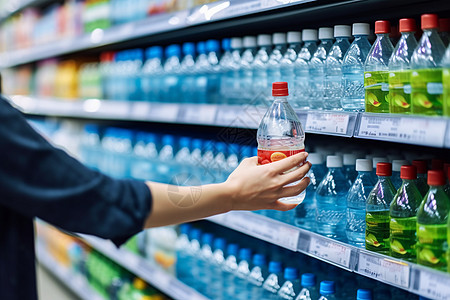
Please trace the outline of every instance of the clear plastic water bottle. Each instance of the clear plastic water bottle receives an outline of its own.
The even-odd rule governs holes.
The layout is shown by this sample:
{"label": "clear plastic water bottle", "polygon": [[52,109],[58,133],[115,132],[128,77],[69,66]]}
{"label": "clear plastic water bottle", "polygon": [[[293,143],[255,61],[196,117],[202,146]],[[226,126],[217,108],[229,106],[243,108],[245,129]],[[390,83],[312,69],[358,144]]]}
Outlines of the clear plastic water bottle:
{"label": "clear plastic water bottle", "polygon": [[211,39],[206,42],[206,48],[208,60],[208,65],[206,66],[207,82],[207,103],[212,103],[216,104],[219,103],[219,93],[220,83],[221,69],[219,64],[221,55],[220,50],[220,44],[218,40]]}
{"label": "clear plastic water bottle", "polygon": [[284,269],[284,277],[285,281],[281,287],[278,291],[278,299],[295,300],[300,291],[301,284],[300,286],[299,272],[297,268],[288,267]]}
{"label": "clear plastic water bottle", "polygon": [[99,162],[101,158],[102,153],[101,144],[98,126],[91,124],[85,125],[84,132],[82,137],[81,146],[81,157],[83,162],[88,166],[92,168],[99,169]]}
{"label": "clear plastic water bottle", "polygon": [[313,29],[304,29],[302,32],[302,36],[304,43],[295,61],[294,69],[295,77],[295,82],[293,88],[293,96],[294,100],[293,105],[296,108],[305,109],[309,108],[308,96],[309,72],[309,63],[314,53],[316,52],[317,48],[318,35],[317,30]]}
{"label": "clear plastic water bottle", "polygon": [[214,158],[214,161],[212,171],[214,174],[216,183],[224,182],[228,177],[227,171],[227,145],[223,142],[216,142],[215,144],[216,154]]}
{"label": "clear plastic water bottle", "polygon": [[311,168],[307,175],[310,179],[310,183],[307,188],[305,197],[304,201],[295,208],[295,225],[302,228],[309,230],[315,231],[315,225],[316,203],[315,196],[316,190],[322,180],[327,172],[326,168],[324,164],[324,157],[319,153],[309,153],[308,160],[311,164]]}
{"label": "clear plastic water bottle", "polygon": [[365,107],[365,112],[385,113],[389,113],[389,95],[388,66],[389,60],[394,50],[394,48],[389,37],[389,34],[391,30],[390,22],[388,21],[381,20],[375,22],[375,31],[377,38],[369,53],[364,66]]}
{"label": "clear plastic water bottle", "polygon": [[316,287],[316,277],[314,274],[310,273],[303,273],[301,277],[301,286],[302,288],[300,292],[295,300],[311,300],[318,299],[319,295],[319,294]]}
{"label": "clear plastic water bottle", "polygon": [[206,52],[206,43],[202,41],[196,44],[196,48],[197,56],[195,62],[194,68],[195,76],[195,91],[194,98],[196,103],[208,103],[207,92],[207,79],[208,81],[206,70],[209,64],[208,60],[208,56]]}
{"label": "clear plastic water bottle", "polygon": [[141,69],[143,65],[144,54],[142,49],[133,49],[129,51],[131,52],[130,59],[127,64],[127,100],[134,101],[138,101],[143,100],[142,91],[140,81],[141,83]]}
{"label": "clear plastic water bottle", "polygon": [[236,272],[238,268],[238,259],[237,259],[239,248],[238,244],[228,244],[226,254],[227,255],[222,268],[222,274],[221,289],[223,293],[223,298],[227,299],[228,298],[233,297],[234,281],[234,277]]}
{"label": "clear plastic water bottle", "polygon": [[253,70],[252,68],[256,53],[257,49],[256,37],[252,36],[245,36],[243,39],[243,43],[244,51],[241,56],[240,64],[239,69],[239,90],[241,96],[239,97],[242,99],[235,104],[249,104],[253,97]]}
{"label": "clear plastic water bottle", "polygon": [[142,180],[150,180],[152,181],[157,180],[158,176],[157,169],[158,159],[158,155],[157,138],[155,134],[151,133],[142,132],[136,134],[136,143],[133,149],[133,156],[131,168],[131,177]]}
{"label": "clear plastic water bottle", "polygon": [[103,52],[100,57],[100,63],[99,65],[101,77],[101,83],[102,97],[105,99],[114,99],[113,96],[112,92],[111,87],[113,83],[113,72],[115,57],[115,52]]}
{"label": "clear plastic water bottle", "polygon": [[351,111],[363,111],[365,106],[364,95],[365,97],[364,84],[364,64],[371,47],[368,37],[370,33],[370,26],[366,23],[354,23],[352,26],[352,33],[354,37],[354,40],[350,46],[344,57],[342,66],[343,82],[343,93],[341,101],[341,105],[344,110]]}
{"label": "clear plastic water bottle", "polygon": [[281,286],[283,278],[283,273],[282,266],[281,262],[277,261],[270,261],[268,270],[269,274],[264,282],[262,286],[263,290],[263,294],[262,299],[275,300],[278,296],[278,292]]}
{"label": "clear plastic water bottle", "polygon": [[205,290],[205,294],[209,297],[213,299],[220,299],[223,295],[221,280],[222,282],[222,276],[223,266],[225,262],[226,239],[222,238],[217,238],[214,240],[213,255],[212,264],[208,270],[209,282]]}
{"label": "clear plastic water bottle", "polygon": [[267,261],[265,255],[258,253],[253,256],[252,264],[253,262],[253,267],[250,272],[247,279],[248,280],[247,287],[246,291],[242,295],[238,295],[240,299],[247,300],[252,299],[257,300],[261,299],[263,288],[262,290],[262,285],[267,277],[268,273]]}
{"label": "clear plastic water bottle", "polygon": [[165,50],[165,55],[166,59],[164,63],[164,70],[162,87],[161,96],[162,101],[167,102],[178,102],[180,98],[180,90],[179,73],[181,69],[180,60],[181,54],[181,50],[180,45],[174,44],[169,46]]}
{"label": "clear plastic water bottle", "polygon": [[[295,75],[294,70],[295,62],[301,49],[302,41],[301,32],[297,31],[288,31],[286,39],[289,46],[280,62],[280,69],[281,77],[284,81],[288,82],[288,86],[294,87],[295,79]],[[291,93],[290,98],[291,103],[293,103],[293,96]]]}
{"label": "clear plastic water bottle", "polygon": [[438,33],[439,24],[437,15],[431,14],[425,14],[421,16],[421,26],[423,33],[411,58],[411,100],[412,108],[411,110],[413,114],[435,115],[442,115],[443,111],[442,96],[443,92],[442,81],[442,70],[441,61],[445,52],[445,46]]}
{"label": "clear plastic water bottle", "polygon": [[411,111],[411,89],[410,80],[411,70],[410,61],[414,50],[417,46],[417,42],[414,35],[416,31],[415,19],[400,19],[399,24],[399,28],[401,33],[401,37],[394,50],[392,55],[389,60],[389,96],[390,102],[389,113],[400,113],[409,114]]}
{"label": "clear plastic water bottle", "polygon": [[183,58],[180,64],[179,80],[180,82],[180,102],[195,103],[195,72],[194,68],[195,64],[195,57],[196,53],[195,44],[190,42],[187,42],[182,45]]}
{"label": "clear plastic water bottle", "polygon": [[[229,99],[232,98],[232,91],[234,88],[234,82],[233,78],[234,72],[234,58],[233,54],[234,50],[232,48],[232,38],[226,38],[222,40],[222,44],[223,54],[220,59],[219,63],[221,71],[220,81],[219,88],[220,99],[220,103],[227,104],[229,103]],[[242,48],[242,42],[240,38],[237,38],[240,43],[240,48]],[[240,51],[234,53],[236,53],[240,56]]]}
{"label": "clear plastic water bottle", "polygon": [[401,167],[404,165],[408,165],[409,163],[408,161],[404,160],[393,160],[392,163],[392,174],[391,181],[396,191],[399,189],[402,184],[402,178],[401,180],[400,175]]}
{"label": "clear plastic water bottle", "polygon": [[372,300],[372,294],[371,290],[365,289],[358,289],[357,291],[357,295],[356,300]]}
{"label": "clear plastic water bottle", "polygon": [[198,275],[196,283],[193,287],[194,288],[202,293],[206,291],[207,287],[210,282],[211,277],[210,276],[210,269],[214,266],[214,261],[212,246],[213,241],[215,237],[210,233],[204,233],[201,240],[202,244],[200,252],[200,256],[198,259],[198,266],[197,264],[198,271]]}
{"label": "clear plastic water bottle", "polygon": [[191,286],[195,285],[196,277],[198,275],[199,271],[197,267],[198,266],[197,261],[200,255],[201,249],[200,238],[201,240],[202,231],[197,228],[192,228],[189,232],[189,238],[190,242],[187,249],[188,257],[185,261],[185,267],[189,272],[189,276],[186,277],[184,281],[187,285]]}
{"label": "clear plastic water bottle", "polygon": [[286,52],[287,48],[287,41],[285,33],[274,33],[272,36],[272,43],[274,47],[270,54],[268,62],[267,71],[267,82],[268,84],[266,88],[267,93],[267,100],[269,100],[271,92],[271,83],[278,82],[282,80],[281,71],[281,62]]}
{"label": "clear plastic water bottle", "polygon": [[162,100],[160,96],[162,82],[161,78],[164,71],[162,62],[163,58],[163,51],[162,47],[158,46],[154,46],[146,49],[146,57],[147,59],[141,71],[141,79],[142,99],[148,101],[153,102],[157,102]]}
{"label": "clear plastic water bottle", "polygon": [[323,108],[329,110],[342,110],[341,103],[341,99],[343,94],[342,77],[342,66],[344,57],[350,46],[349,38],[351,37],[351,27],[347,25],[336,25],[334,28],[334,36],[336,40],[330,50],[326,59],[325,69],[324,90]]}
{"label": "clear plastic water bottle", "polygon": [[228,73],[225,75],[226,79],[226,85],[221,87],[222,92],[222,96],[227,104],[239,104],[240,102],[242,92],[240,89],[240,74],[241,62],[243,51],[243,39],[238,37],[231,38],[231,60]]}
{"label": "clear plastic water bottle", "polygon": [[427,182],[427,165],[426,161],[422,160],[412,160],[412,165],[416,166],[417,170],[417,176],[416,185],[423,198],[426,194],[427,193],[429,188]]}
{"label": "clear plastic water bottle", "polygon": [[344,174],[349,181],[351,185],[355,180],[357,176],[357,172],[355,168],[356,162],[356,155],[352,154],[344,154],[343,156]]}
{"label": "clear plastic water bottle", "polygon": [[322,281],[320,284],[320,296],[319,300],[335,300],[336,298],[336,292],[335,285],[334,281]]}
{"label": "clear plastic water bottle", "polygon": [[389,212],[389,208],[396,193],[395,189],[391,182],[390,178],[392,174],[392,165],[389,163],[384,163],[382,162],[377,164],[377,171],[378,180],[368,197],[366,203],[366,220],[365,249],[385,254],[388,254],[389,250],[389,225],[390,221]]}
{"label": "clear plastic water bottle", "polygon": [[259,48],[252,63],[252,86],[253,94],[252,92],[251,102],[253,105],[264,106],[269,98],[269,93],[266,87],[270,86],[270,82],[268,80],[268,73],[267,73],[269,57],[272,50],[272,37],[267,34],[261,34],[257,36],[257,44]]}
{"label": "clear plastic water bottle", "polygon": [[338,156],[328,156],[326,165],[329,170],[317,188],[315,196],[317,208],[316,213],[317,231],[321,234],[330,237],[340,239],[344,238],[346,206],[346,196],[349,189],[350,185],[343,172],[343,164],[342,157]]}
{"label": "clear plastic water bottle", "polygon": [[164,135],[162,138],[162,147],[159,153],[159,161],[157,165],[158,181],[165,183],[169,183],[178,170],[177,167],[178,167],[173,160],[175,155],[175,148],[174,150],[175,142],[173,135]]}
{"label": "clear plastic water bottle", "polygon": [[247,288],[248,277],[253,266],[251,261],[252,255],[252,250],[249,248],[243,248],[239,250],[239,261],[233,282],[233,299],[238,297],[246,292]]}
{"label": "clear plastic water bottle", "polygon": [[130,176],[130,163],[132,151],[133,150],[132,143],[133,135],[131,131],[118,128],[108,128],[105,132],[102,142],[102,148],[104,151],[105,158],[102,160],[102,164],[100,165],[100,169],[111,176],[118,178],[126,178]]}
{"label": "clear plastic water bottle", "polygon": [[314,53],[309,63],[309,74],[308,95],[309,108],[316,109],[323,109],[323,103],[325,92],[324,84],[325,76],[325,72],[326,60],[330,50],[333,45],[333,28],[327,27],[320,27],[318,38],[319,36],[320,43],[317,49]]}
{"label": "clear plastic water bottle", "polygon": [[347,195],[347,206],[346,229],[346,234],[348,242],[351,244],[359,246],[364,246],[365,238],[365,225],[366,203],[367,198],[376,183],[372,175],[372,161],[368,159],[356,159],[356,170],[358,175],[350,189]]}
{"label": "clear plastic water bottle", "polygon": [[189,266],[188,260],[190,259],[189,255],[190,255],[189,251],[188,251],[190,243],[188,234],[191,229],[191,224],[181,224],[179,228],[180,230],[180,234],[177,239],[176,244],[176,276],[178,280],[184,282],[189,275],[190,277],[190,270],[186,268]]}
{"label": "clear plastic water bottle", "polygon": [[[285,158],[304,151],[304,142],[305,136],[300,122],[297,115],[287,101],[288,91],[288,87],[286,82],[273,82],[272,95],[274,99],[273,103],[264,116],[257,131],[258,151],[258,163],[262,165],[283,159]],[[297,196],[283,198],[279,200],[289,203],[301,203],[305,196],[305,191]]]}

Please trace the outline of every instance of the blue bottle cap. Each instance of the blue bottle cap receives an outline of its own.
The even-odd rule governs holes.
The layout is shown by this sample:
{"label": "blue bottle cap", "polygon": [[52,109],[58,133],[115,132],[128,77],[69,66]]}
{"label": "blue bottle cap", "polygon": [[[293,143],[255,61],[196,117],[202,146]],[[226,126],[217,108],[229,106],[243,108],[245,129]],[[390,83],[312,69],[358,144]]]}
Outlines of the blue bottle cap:
{"label": "blue bottle cap", "polygon": [[335,292],[335,285],[334,281],[322,281],[320,284],[320,293],[321,295],[325,295],[334,294]]}
{"label": "blue bottle cap", "polygon": [[223,251],[225,250],[226,244],[226,240],[223,238],[215,238],[214,241],[214,245],[213,243],[214,247],[213,245],[214,250],[218,250],[219,249]]}
{"label": "blue bottle cap", "polygon": [[232,255],[237,257],[239,248],[238,244],[231,243],[233,244],[228,244],[227,248],[227,252],[226,250],[228,256]]}
{"label": "blue bottle cap", "polygon": [[190,148],[190,141],[191,141],[189,137],[180,137],[179,140],[179,144],[180,148],[187,147],[185,148]]}
{"label": "blue bottle cap", "polygon": [[200,139],[193,139],[192,142],[192,150],[195,149],[202,149],[202,140]]}
{"label": "blue bottle cap", "polygon": [[159,46],[154,46],[147,48],[145,52],[146,59],[156,58],[160,58],[160,60],[163,56],[163,48]]}
{"label": "blue bottle cap", "polygon": [[239,259],[242,260],[250,261],[251,259],[252,252],[250,248],[242,248],[241,250],[240,248],[239,255]]}
{"label": "blue bottle cap", "polygon": [[214,142],[210,140],[204,140],[203,143],[204,152],[209,151],[215,152],[214,151]]}
{"label": "blue bottle cap", "polygon": [[200,239],[202,232],[200,229],[196,228],[192,228],[189,232],[190,241],[191,240],[200,240]]}
{"label": "blue bottle cap", "polygon": [[87,124],[86,126],[85,124],[84,131],[87,133],[98,134],[99,132],[99,127],[97,125],[93,124]]}
{"label": "blue bottle cap", "polygon": [[278,273],[282,272],[282,266],[281,262],[277,261],[271,261],[270,260],[268,269],[269,273]]}
{"label": "blue bottle cap", "polygon": [[265,255],[257,253],[258,254],[254,254],[253,259],[253,264],[260,267],[266,265],[266,259]]}
{"label": "blue bottle cap", "polygon": [[299,278],[299,273],[297,269],[292,267],[286,267],[284,271],[284,276],[285,280],[295,280]]}
{"label": "blue bottle cap", "polygon": [[366,289],[358,289],[357,292],[357,300],[372,300],[372,292],[370,290]]}
{"label": "blue bottle cap", "polygon": [[169,145],[173,146],[174,144],[174,137],[171,135],[164,135],[162,139],[163,146],[164,145]]}
{"label": "blue bottle cap", "polygon": [[225,143],[221,142],[216,142],[215,144],[215,148],[217,153],[221,153],[219,152],[226,154],[227,147]]}
{"label": "blue bottle cap", "polygon": [[211,39],[206,42],[206,51],[209,52],[218,52],[220,50],[220,46],[219,41]]}
{"label": "blue bottle cap", "polygon": [[182,45],[182,50],[184,55],[190,55],[195,56],[195,44],[191,42],[187,42]]}
{"label": "blue bottle cap", "polygon": [[311,287],[316,285],[316,278],[315,274],[309,273],[303,273],[301,277],[301,285],[305,287]]}
{"label": "blue bottle cap", "polygon": [[228,51],[231,50],[231,38],[226,38],[222,40],[222,48],[224,51]]}
{"label": "blue bottle cap", "polygon": [[180,57],[181,53],[181,51],[180,46],[176,44],[172,44],[167,47],[165,51],[165,54],[167,58],[174,56]]}
{"label": "blue bottle cap", "polygon": [[134,60],[138,60],[142,62],[144,58],[144,53],[143,49],[137,48],[139,49],[134,49],[133,52],[133,58]]}
{"label": "blue bottle cap", "polygon": [[209,233],[204,233],[202,236],[202,243],[203,245],[207,244],[208,245],[212,245],[212,243],[214,238],[213,234]]}
{"label": "blue bottle cap", "polygon": [[183,234],[187,235],[191,229],[192,228],[190,224],[186,223],[185,224],[181,224],[180,226],[180,230],[181,234]]}
{"label": "blue bottle cap", "polygon": [[206,52],[206,43],[202,41],[203,42],[198,42],[196,46],[197,53],[200,54],[205,54]]}

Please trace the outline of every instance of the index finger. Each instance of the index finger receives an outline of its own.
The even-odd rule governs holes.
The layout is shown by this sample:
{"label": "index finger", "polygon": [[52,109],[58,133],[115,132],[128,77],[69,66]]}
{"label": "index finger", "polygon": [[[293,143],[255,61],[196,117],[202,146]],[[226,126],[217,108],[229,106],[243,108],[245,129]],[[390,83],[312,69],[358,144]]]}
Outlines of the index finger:
{"label": "index finger", "polygon": [[308,153],[306,152],[302,152],[297,154],[296,154],[278,161],[271,163],[276,172],[281,173],[285,172],[292,169],[292,168],[297,167],[307,159]]}

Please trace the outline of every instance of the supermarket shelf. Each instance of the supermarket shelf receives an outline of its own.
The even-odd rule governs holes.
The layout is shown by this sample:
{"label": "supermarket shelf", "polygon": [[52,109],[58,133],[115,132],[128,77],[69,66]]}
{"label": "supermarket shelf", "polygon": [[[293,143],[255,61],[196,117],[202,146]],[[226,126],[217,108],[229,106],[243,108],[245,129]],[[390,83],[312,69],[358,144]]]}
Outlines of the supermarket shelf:
{"label": "supermarket shelf", "polygon": [[169,274],[161,268],[152,264],[143,258],[125,249],[119,249],[110,240],[105,240],[89,235],[80,234],[79,237],[80,237],[91,246],[115,262],[141,278],[170,297],[175,299],[182,300],[188,299],[197,300],[207,300],[207,298]]}
{"label": "supermarket shelf", "polygon": [[[92,99],[77,101],[64,101],[60,99],[43,99],[25,96],[11,96],[10,101],[24,113],[35,115],[99,119],[159,122],[256,129],[267,108],[244,105],[183,104],[171,103],[154,103],[135,101],[115,101]],[[306,111],[298,110],[297,113],[304,127],[305,131],[311,133],[385,141],[441,148],[450,148],[450,118],[364,113],[333,111]]]}
{"label": "supermarket shelf", "polygon": [[62,266],[51,256],[40,242],[36,242],[36,250],[37,258],[39,262],[45,269],[51,273],[56,277],[75,294],[80,298],[84,300],[103,300],[105,299],[92,289],[86,279],[86,278],[69,270]]}
{"label": "supermarket shelf", "polygon": [[450,274],[441,272],[372,252],[331,239],[251,212],[232,212],[208,218],[210,221],[254,237],[291,250],[297,251],[342,268],[391,285],[431,299],[444,300],[450,299]]}
{"label": "supermarket shelf", "polygon": [[8,1],[11,2],[7,4],[8,6],[5,11],[0,11],[0,22],[4,21],[7,18],[15,14],[28,7],[33,7],[41,5],[46,3],[50,3],[52,1],[50,0],[23,0],[19,2],[21,3],[17,3],[17,1]]}

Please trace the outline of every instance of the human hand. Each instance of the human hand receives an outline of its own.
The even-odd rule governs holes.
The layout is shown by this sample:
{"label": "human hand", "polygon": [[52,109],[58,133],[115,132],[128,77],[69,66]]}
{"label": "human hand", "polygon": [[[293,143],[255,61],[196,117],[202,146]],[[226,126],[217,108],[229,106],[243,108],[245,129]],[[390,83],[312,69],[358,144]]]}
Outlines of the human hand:
{"label": "human hand", "polygon": [[[235,170],[229,177],[225,183],[226,187],[231,195],[231,210],[250,210],[271,209],[285,211],[295,208],[298,204],[289,204],[278,201],[280,198],[296,196],[306,189],[309,183],[309,177],[303,177],[307,174],[311,166],[310,162],[305,162],[309,153],[303,152],[279,161],[264,165],[258,165],[257,157],[246,158]],[[299,183],[289,186],[285,186],[300,180],[303,179]],[[290,172],[284,173],[296,167],[299,167]]]}

